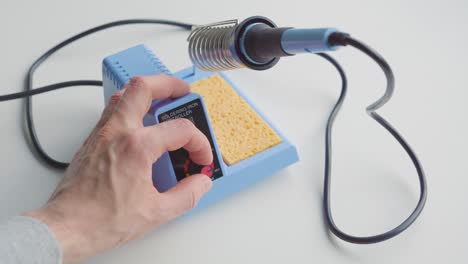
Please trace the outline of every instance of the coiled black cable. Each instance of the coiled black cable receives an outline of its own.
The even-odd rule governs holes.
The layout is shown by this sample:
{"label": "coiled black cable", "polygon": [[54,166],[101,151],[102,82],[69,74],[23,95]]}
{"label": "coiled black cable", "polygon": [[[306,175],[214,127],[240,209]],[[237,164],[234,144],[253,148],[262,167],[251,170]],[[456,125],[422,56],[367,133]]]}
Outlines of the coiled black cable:
{"label": "coiled black cable", "polygon": [[56,168],[65,169],[69,164],[69,163],[56,160],[57,159],[51,157],[44,149],[40,143],[35,128],[33,116],[31,95],[56,89],[74,86],[80,86],[89,85],[102,86],[102,81],[97,80],[95,81],[81,80],[69,82],[54,84],[43,87],[35,92],[33,88],[33,79],[34,73],[39,66],[53,54],[62,48],[77,40],[94,33],[113,27],[134,24],[160,24],[180,27],[187,30],[191,29],[193,25],[186,23],[174,21],[158,19],[131,19],[127,20],[121,20],[108,23],[95,27],[80,33],[65,40],[50,49],[33,62],[26,75],[25,84],[25,93],[16,94],[17,97],[10,95],[8,95],[16,98],[25,97],[25,115],[28,134],[34,149],[36,150],[39,157],[49,165]]}
{"label": "coiled black cable", "polygon": [[325,157],[323,203],[325,218],[331,232],[341,239],[351,243],[360,244],[370,244],[384,241],[394,237],[408,228],[417,218],[423,210],[427,197],[427,185],[425,175],[422,167],[416,155],[409,145],[393,126],[375,111],[389,101],[393,93],[395,82],[394,74],[390,66],[382,56],[370,47],[344,33],[337,33],[337,35],[331,37],[332,45],[352,46],[363,52],[374,60],[380,66],[384,73],[387,80],[386,89],[384,95],[375,102],[366,108],[368,114],[391,134],[404,149],[412,161],[419,177],[420,194],[418,202],[414,210],[404,221],[394,228],[386,232],[377,235],[361,237],[350,235],[344,232],[337,227],[333,219],[330,202],[331,174],[332,130],[335,119],[341,107],[346,96],[347,88],[347,79],[344,71],[338,62],[329,55],[322,53],[317,54],[331,63],[337,70],[342,80],[342,87],[340,95],[329,116],[326,127],[325,138]]}

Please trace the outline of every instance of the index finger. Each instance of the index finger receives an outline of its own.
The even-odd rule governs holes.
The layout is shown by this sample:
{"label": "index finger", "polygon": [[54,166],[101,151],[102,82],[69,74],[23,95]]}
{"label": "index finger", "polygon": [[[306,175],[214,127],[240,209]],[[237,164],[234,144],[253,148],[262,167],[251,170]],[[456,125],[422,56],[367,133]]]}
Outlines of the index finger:
{"label": "index finger", "polygon": [[127,126],[132,128],[142,126],[142,119],[149,109],[151,105],[152,100],[160,99],[173,98],[183,96],[189,92],[189,85],[185,82],[174,77],[163,74],[157,74],[159,75],[143,76],[137,76],[132,78],[125,86],[125,91],[115,109],[113,117]]}
{"label": "index finger", "polygon": [[144,128],[145,131],[143,136],[146,148],[152,156],[153,162],[157,159],[165,152],[184,148],[189,154],[190,159],[194,162],[201,165],[210,165],[213,161],[213,155],[210,143],[206,136],[190,121],[184,118],[180,118],[178,119],[171,120],[155,125]]}

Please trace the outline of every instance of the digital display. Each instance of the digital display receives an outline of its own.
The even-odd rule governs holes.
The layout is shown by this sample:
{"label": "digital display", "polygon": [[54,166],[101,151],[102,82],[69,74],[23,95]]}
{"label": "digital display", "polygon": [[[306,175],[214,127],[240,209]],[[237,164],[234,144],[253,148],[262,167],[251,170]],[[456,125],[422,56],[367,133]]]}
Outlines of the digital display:
{"label": "digital display", "polygon": [[158,119],[160,123],[170,120],[180,118],[185,118],[189,120],[208,138],[213,154],[213,162],[209,165],[199,165],[190,160],[188,152],[184,148],[173,151],[170,151],[169,154],[173,168],[175,172],[177,180],[179,181],[190,175],[202,173],[208,176],[213,180],[214,180],[223,176],[216,151],[214,147],[213,139],[209,129],[208,122],[200,99],[195,99],[195,100],[188,102],[173,109],[158,115]]}

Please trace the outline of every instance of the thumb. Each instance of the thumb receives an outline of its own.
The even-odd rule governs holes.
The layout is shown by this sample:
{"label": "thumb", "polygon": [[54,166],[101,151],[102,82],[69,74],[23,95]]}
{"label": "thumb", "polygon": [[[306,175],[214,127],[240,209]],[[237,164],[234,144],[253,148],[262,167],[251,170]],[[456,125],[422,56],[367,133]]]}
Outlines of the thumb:
{"label": "thumb", "polygon": [[164,201],[171,212],[170,214],[170,218],[175,218],[179,216],[193,208],[197,205],[202,196],[210,190],[212,186],[212,180],[207,176],[203,174],[198,174],[187,177],[179,182],[172,188],[166,192],[162,194]]}

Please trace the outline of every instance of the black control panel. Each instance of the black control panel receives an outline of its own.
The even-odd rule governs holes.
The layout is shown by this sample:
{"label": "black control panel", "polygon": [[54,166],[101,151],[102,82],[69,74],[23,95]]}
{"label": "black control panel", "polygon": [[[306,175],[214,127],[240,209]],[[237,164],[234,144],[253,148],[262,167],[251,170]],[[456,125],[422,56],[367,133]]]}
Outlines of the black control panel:
{"label": "black control panel", "polygon": [[207,175],[213,180],[222,177],[222,172],[214,144],[213,137],[210,131],[208,123],[202,103],[200,99],[195,99],[168,111],[158,115],[158,119],[160,123],[170,120],[180,118],[185,118],[191,121],[209,140],[213,154],[213,162],[209,165],[199,165],[190,160],[188,152],[184,149],[179,149],[174,151],[170,151],[169,154],[171,161],[177,180],[179,181],[188,176],[201,173]]}

